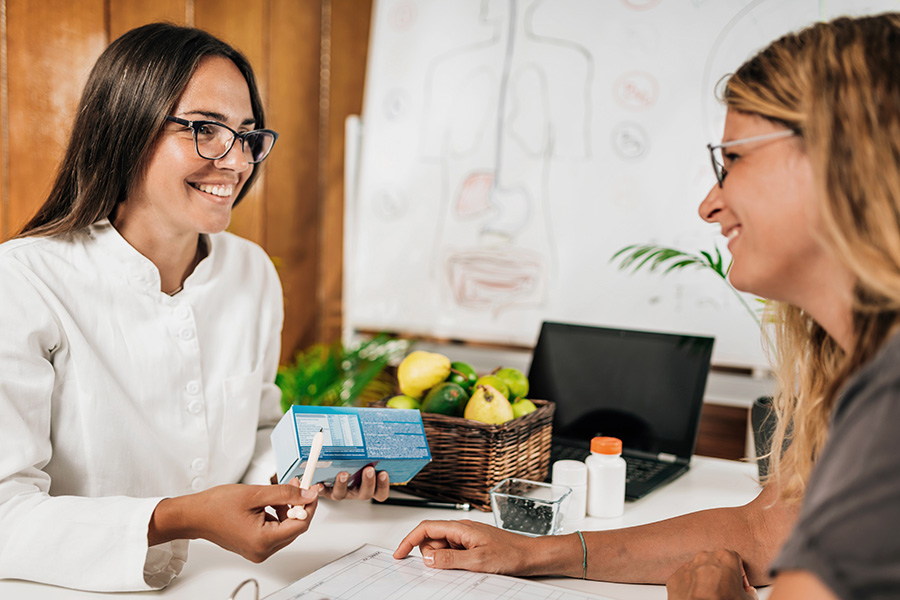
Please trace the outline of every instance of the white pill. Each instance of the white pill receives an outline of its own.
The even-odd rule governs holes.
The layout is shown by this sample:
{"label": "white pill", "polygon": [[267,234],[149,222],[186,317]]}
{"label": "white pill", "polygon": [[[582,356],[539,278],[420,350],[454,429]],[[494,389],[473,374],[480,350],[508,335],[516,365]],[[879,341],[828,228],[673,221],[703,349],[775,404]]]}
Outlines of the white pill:
{"label": "white pill", "polygon": [[301,520],[305,520],[308,516],[308,514],[302,506],[296,506],[289,509],[287,513],[288,518],[296,519]]}

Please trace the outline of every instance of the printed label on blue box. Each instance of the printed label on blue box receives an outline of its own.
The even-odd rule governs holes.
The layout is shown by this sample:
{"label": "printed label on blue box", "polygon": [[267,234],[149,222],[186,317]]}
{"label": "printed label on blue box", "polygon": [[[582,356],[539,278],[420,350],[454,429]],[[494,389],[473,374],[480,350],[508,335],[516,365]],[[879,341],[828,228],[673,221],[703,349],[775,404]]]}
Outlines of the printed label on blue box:
{"label": "printed label on blue box", "polygon": [[271,436],[276,455],[276,463],[279,482],[284,483],[295,477],[302,477],[313,436],[319,431],[323,431],[324,441],[313,482],[331,484],[339,472],[349,472],[353,478],[358,477],[365,466],[372,465],[379,471],[387,471],[392,483],[406,483],[432,459],[419,410],[342,407],[292,406],[277,425]]}

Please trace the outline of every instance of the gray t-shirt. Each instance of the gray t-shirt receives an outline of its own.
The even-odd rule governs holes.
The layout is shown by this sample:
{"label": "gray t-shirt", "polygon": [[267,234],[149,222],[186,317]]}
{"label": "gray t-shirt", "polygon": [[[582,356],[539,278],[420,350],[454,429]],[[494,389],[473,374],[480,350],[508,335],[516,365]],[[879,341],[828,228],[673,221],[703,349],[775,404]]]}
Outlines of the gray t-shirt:
{"label": "gray t-shirt", "polygon": [[838,400],[832,417],[830,437],[813,470],[797,525],[772,567],[773,572],[797,570],[808,571],[815,575],[837,596],[844,599],[900,598],[900,335],[895,335],[863,369],[848,382]]}

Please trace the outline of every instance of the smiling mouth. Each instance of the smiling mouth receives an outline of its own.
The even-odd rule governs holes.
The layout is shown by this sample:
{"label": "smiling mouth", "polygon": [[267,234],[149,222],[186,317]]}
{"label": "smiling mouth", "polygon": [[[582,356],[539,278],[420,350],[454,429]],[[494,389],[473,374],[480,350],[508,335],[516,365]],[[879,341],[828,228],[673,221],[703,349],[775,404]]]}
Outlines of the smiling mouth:
{"label": "smiling mouth", "polygon": [[202,192],[210,194],[218,197],[225,198],[230,197],[233,193],[234,189],[234,185],[230,184],[226,185],[220,185],[198,184],[189,182],[190,186]]}
{"label": "smiling mouth", "polygon": [[736,226],[729,230],[726,236],[729,243],[733,240],[739,235],[741,230],[740,226]]}

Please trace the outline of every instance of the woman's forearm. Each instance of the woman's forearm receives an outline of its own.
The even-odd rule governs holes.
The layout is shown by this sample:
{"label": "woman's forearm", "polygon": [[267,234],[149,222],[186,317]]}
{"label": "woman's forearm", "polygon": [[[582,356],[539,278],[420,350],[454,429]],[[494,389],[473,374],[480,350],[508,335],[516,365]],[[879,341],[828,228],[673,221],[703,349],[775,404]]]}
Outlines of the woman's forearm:
{"label": "woman's forearm", "polygon": [[193,531],[190,513],[190,503],[197,498],[193,495],[177,497],[163,499],[156,507],[151,517],[148,529],[148,545],[152,546],[178,539],[194,539],[199,536]]}
{"label": "woman's forearm", "polygon": [[[701,551],[722,548],[734,550],[745,560],[748,576],[753,585],[768,583],[768,566],[785,540],[796,518],[798,507],[779,501],[774,488],[762,492],[758,498],[746,506],[700,511],[645,525],[617,530],[584,532],[587,555],[587,579],[633,583],[664,583],[674,571]],[[535,539],[535,564],[529,570],[531,575],[558,575],[581,578],[583,551],[578,535],[568,535]]]}

